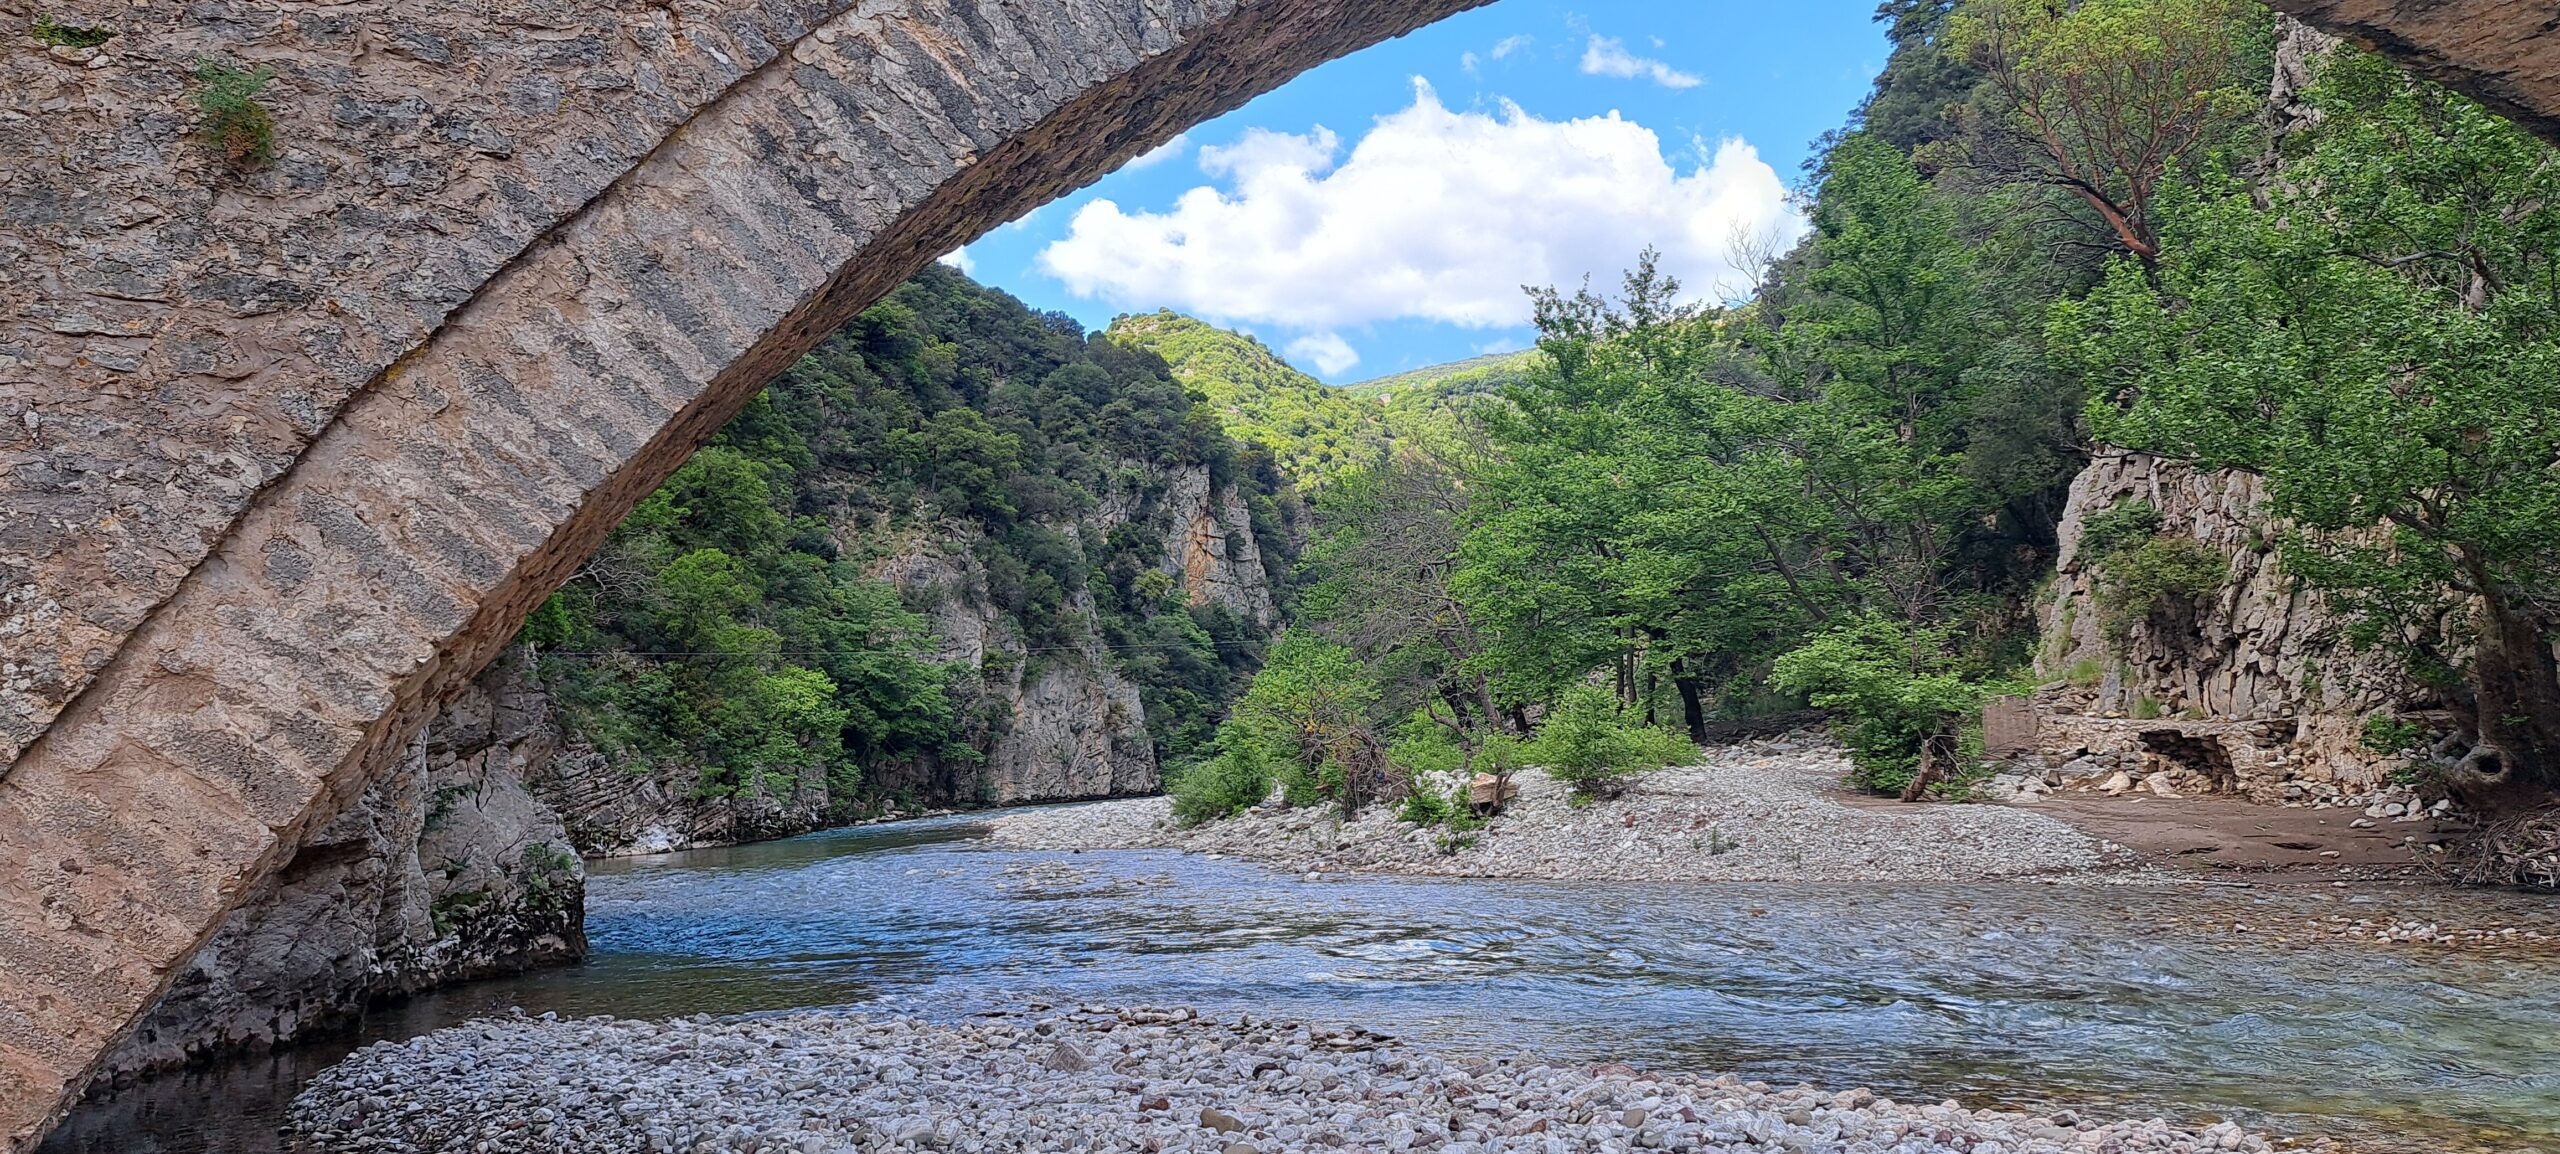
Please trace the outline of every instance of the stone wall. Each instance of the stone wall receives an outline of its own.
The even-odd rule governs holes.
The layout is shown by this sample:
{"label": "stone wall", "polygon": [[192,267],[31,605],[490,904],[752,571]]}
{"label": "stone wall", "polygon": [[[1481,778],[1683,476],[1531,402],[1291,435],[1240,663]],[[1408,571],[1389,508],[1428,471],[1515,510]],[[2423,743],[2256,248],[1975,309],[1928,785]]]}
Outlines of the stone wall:
{"label": "stone wall", "polygon": [[107,1067],[114,1072],[138,1071],[222,1051],[274,1044],[346,1022],[373,1000],[457,981],[574,961],[584,955],[583,869],[555,812],[525,787],[558,755],[559,738],[544,696],[526,678],[520,661],[496,666],[432,722],[403,756],[371,783],[357,802],[303,841],[287,864],[259,887],[187,966]]}

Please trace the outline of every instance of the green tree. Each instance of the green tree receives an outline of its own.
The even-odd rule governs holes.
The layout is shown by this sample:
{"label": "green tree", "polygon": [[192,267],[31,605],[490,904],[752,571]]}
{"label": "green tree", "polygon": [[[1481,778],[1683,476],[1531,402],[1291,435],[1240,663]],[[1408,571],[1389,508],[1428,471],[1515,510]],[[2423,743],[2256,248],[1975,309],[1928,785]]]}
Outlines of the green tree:
{"label": "green tree", "polygon": [[1292,630],[1274,644],[1248,690],[1236,701],[1223,743],[1247,741],[1271,763],[1287,767],[1293,803],[1312,794],[1331,797],[1347,812],[1380,793],[1384,783],[1384,757],[1368,714],[1379,698],[1377,688],[1347,648],[1304,630]]}
{"label": "green tree", "polygon": [[2334,62],[2311,96],[2324,118],[2300,139],[2280,181],[2259,191],[2227,179],[2169,205],[2157,275],[2120,267],[2088,301],[2057,309],[2053,328],[2095,390],[2094,424],[2113,442],[2264,476],[2275,512],[2293,526],[2283,543],[2285,564],[2363,622],[2362,635],[2401,647],[2420,671],[2454,667],[2480,743],[2455,780],[2476,798],[2545,797],[2560,780],[2560,680],[2550,649],[2560,592],[2560,242],[2560,155],[2512,124],[2442,89],[2412,81],[2370,57],[2348,54]]}
{"label": "green tree", "polygon": [[1686,760],[1695,755],[1695,747],[1676,734],[1648,726],[1629,716],[1610,693],[1588,684],[1567,689],[1540,725],[1538,733],[1524,748],[1523,755],[1572,788],[1578,803],[1615,793],[1626,779]]}
{"label": "green tree", "polygon": [[1962,160],[2009,180],[2038,182],[2084,204],[2115,243],[2146,262],[2160,249],[2153,214],[2159,193],[2171,174],[2227,140],[2258,108],[2264,84],[2252,89],[2241,78],[2263,74],[2272,22],[2263,8],[2242,0],[1965,0],[1949,18],[1947,38],[1981,70],[1998,99],[1982,110],[1982,126],[1963,148]]}

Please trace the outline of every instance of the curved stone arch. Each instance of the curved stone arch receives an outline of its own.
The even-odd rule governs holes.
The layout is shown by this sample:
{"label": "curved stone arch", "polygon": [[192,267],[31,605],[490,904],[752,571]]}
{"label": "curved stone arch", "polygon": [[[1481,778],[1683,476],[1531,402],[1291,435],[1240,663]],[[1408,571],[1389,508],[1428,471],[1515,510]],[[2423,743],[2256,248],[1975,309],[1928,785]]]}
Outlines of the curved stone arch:
{"label": "curved stone arch", "polygon": [[[38,526],[0,511],[0,576],[17,550],[26,584],[0,593],[12,677],[38,657],[62,671],[15,714],[0,805],[0,1148],[26,1148],[246,889],[335,806],[592,551],[615,522],[790,359],[935,256],[1314,65],[1486,0],[776,0],[733,11],[709,0],[534,1],[499,7],[530,46],[522,67],[454,77],[405,62],[455,57],[437,23],[349,5],[268,5],[344,31],[344,59],[311,65],[312,86],[341,124],[414,118],[474,213],[458,241],[423,240],[400,271],[444,269],[451,292],[378,293],[342,310],[330,287],[374,227],[406,238],[393,217],[336,219],[336,257],[292,264],[314,238],[282,228],[265,249],[197,286],[239,319],[174,327],[178,305],[79,246],[11,236],[0,253],[43,272],[0,328],[0,396],[26,433],[1,463],[54,469],[36,402],[61,380],[224,379],[226,360],[296,342],[280,397],[228,397],[235,420],[274,426],[237,473],[171,479],[172,529],[127,549],[113,509],[70,481],[45,494],[64,514]],[[2560,121],[2560,45],[2529,6],[2507,0],[2278,0],[2520,113],[2548,136]],[[131,108],[145,175],[224,179],[181,154],[183,48],[256,47],[291,22],[174,31],[144,83],[106,103]],[[602,93],[583,121],[532,120],[558,138],[511,140],[490,118],[448,117],[411,98],[411,86],[470,97],[474,82],[559,105],[572,84]],[[280,162],[263,187],[275,199],[327,188],[327,165]],[[100,444],[140,454],[153,408],[142,422],[94,420]],[[65,301],[123,301],[133,322],[89,320]],[[382,181],[415,179],[398,158],[361,157]],[[53,202],[9,184],[12,221]],[[210,220],[249,209],[217,192],[198,206]],[[0,472],[0,497],[34,491]],[[275,298],[302,306],[273,324]]]}
{"label": "curved stone arch", "polygon": [[354,396],[237,518],[0,778],[0,1117],[12,1145],[27,1145],[245,890],[314,822],[333,812],[448,692],[493,656],[528,611],[573,573],[623,515],[794,357],[936,256],[1312,66],[1483,0],[1072,0],[1066,3],[874,3],[821,18],[680,123],[612,183],[537,237]]}

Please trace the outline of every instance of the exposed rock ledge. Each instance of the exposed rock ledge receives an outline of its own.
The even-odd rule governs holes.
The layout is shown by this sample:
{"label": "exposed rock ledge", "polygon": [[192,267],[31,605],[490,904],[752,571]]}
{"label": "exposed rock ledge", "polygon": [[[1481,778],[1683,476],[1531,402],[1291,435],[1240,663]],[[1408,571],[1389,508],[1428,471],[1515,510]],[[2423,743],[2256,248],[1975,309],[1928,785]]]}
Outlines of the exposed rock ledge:
{"label": "exposed rock ledge", "polygon": [[129,1073],[233,1049],[270,1045],[347,1021],[374,1000],[457,981],[576,961],[585,954],[583,869],[554,810],[529,793],[524,782],[559,751],[547,699],[510,663],[494,668],[445,710],[396,762],[379,773],[358,801],[305,840],[289,864],[252,893],[183,971],[106,1068]]}
{"label": "exposed rock ledge", "polygon": [[1373,806],[1345,822],[1329,808],[1284,810],[1268,807],[1190,830],[1175,828],[1167,799],[1152,798],[1002,814],[990,822],[997,843],[1032,850],[1174,848],[1258,860],[1293,872],[1358,870],[1427,875],[1543,879],[1729,881],[1944,881],[2084,874],[2130,863],[2129,853],[2028,809],[1993,806],[1868,806],[1856,804],[1838,788],[1849,767],[1837,745],[1802,734],[1717,748],[1698,766],[1665,770],[1637,779],[1623,796],[1575,810],[1564,787],[1533,769],[1517,777],[1522,793],[1490,825],[1450,853],[1442,832],[1397,821],[1390,806]]}
{"label": "exposed rock ledge", "polygon": [[1453,1060],[1355,1029],[1252,1020],[1207,1022],[1188,1010],[1089,1008],[1053,1017],[1014,1015],[956,1025],[821,1012],[726,1021],[496,1020],[367,1048],[321,1076],[293,1105],[293,1127],[316,1147],[329,1150],[760,1151],[944,1150],[1219,1151],[1229,1154],[1330,1149],[1524,1151],[1742,1148],[1823,1153],[1953,1154],[1979,1149],[2024,1154],[2267,1152],[2271,1143],[2231,1122],[2190,1130],[2159,1121],[2107,1121],[1891,1102],[1865,1090],[1780,1089],[1731,1077],[1644,1073],[1620,1064],[1591,1068]]}

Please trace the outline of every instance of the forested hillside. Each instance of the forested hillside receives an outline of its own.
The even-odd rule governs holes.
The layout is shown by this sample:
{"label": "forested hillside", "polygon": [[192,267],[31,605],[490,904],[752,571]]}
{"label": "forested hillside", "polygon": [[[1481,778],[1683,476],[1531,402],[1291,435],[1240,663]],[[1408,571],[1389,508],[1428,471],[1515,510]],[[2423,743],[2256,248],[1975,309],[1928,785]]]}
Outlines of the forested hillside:
{"label": "forested hillside", "polygon": [[1111,339],[1158,354],[1184,386],[1202,396],[1230,436],[1273,453],[1282,472],[1309,489],[1347,470],[1371,463],[1384,449],[1390,436],[1377,407],[1305,375],[1253,338],[1167,311],[1118,318],[1105,333]]}
{"label": "forested hillside", "polygon": [[1431,437],[1444,439],[1465,427],[1464,412],[1475,405],[1499,401],[1505,391],[1526,382],[1541,362],[1542,354],[1534,349],[1514,353],[1492,354],[1369,380],[1344,387],[1342,392],[1378,406],[1391,432],[1399,438]]}
{"label": "forested hillside", "polygon": [[[1137,714],[1139,701],[1111,703],[1125,681],[1144,704],[1139,749],[1098,753],[1105,760],[1143,759],[1143,776],[1104,776],[1098,792],[1153,787],[1153,763],[1196,745],[1259,658],[1269,609],[1184,585],[1242,556],[1254,571],[1228,583],[1265,591],[1284,585],[1297,502],[1266,454],[1238,447],[1172,378],[1162,360],[934,267],[891,295],[791,368],[618,528],[600,555],[525,628],[570,732],[630,777],[677,780],[702,804],[742,803],[741,835],[841,818],[897,794],[964,801],[1009,796],[983,769],[1012,726],[1065,724],[1036,710]],[[1188,537],[1205,531],[1222,555],[1187,559]],[[1171,510],[1177,496],[1203,508]]]}
{"label": "forested hillside", "polygon": [[[2474,104],[2236,0],[1895,0],[1880,10],[1896,48],[1871,97],[1808,167],[1809,237],[1769,265],[1754,300],[1734,309],[1697,307],[1647,258],[1614,294],[1536,292],[1539,347],[1490,402],[1458,407],[1468,437],[1414,439],[1321,485],[1305,629],[1276,651],[1208,765],[1182,784],[1189,813],[1212,816],[1276,776],[1303,797],[1419,796],[1419,814],[1445,810],[1437,770],[1511,763],[1522,738],[1547,762],[1658,762],[1660,726],[1703,737],[1712,721],[1813,706],[1834,711],[1863,785],[1913,798],[1961,794],[1981,761],[1979,709],[1989,697],[2071,685],[2081,672],[2039,667],[2039,593],[2073,549],[2119,662],[2131,638],[2193,636],[2201,614],[2230,613],[2236,550],[2272,556],[2305,613],[2342,623],[2306,664],[2313,695],[2370,703],[2365,743],[2422,784],[2492,810],[2545,803],[2560,776],[2560,689],[2551,649],[2560,590],[2560,373],[2558,155]],[[2128,453],[2248,483],[2249,542],[2211,545],[2143,499],[2065,512],[2091,455]],[[2383,668],[2363,697],[2321,687],[2321,665]]]}

